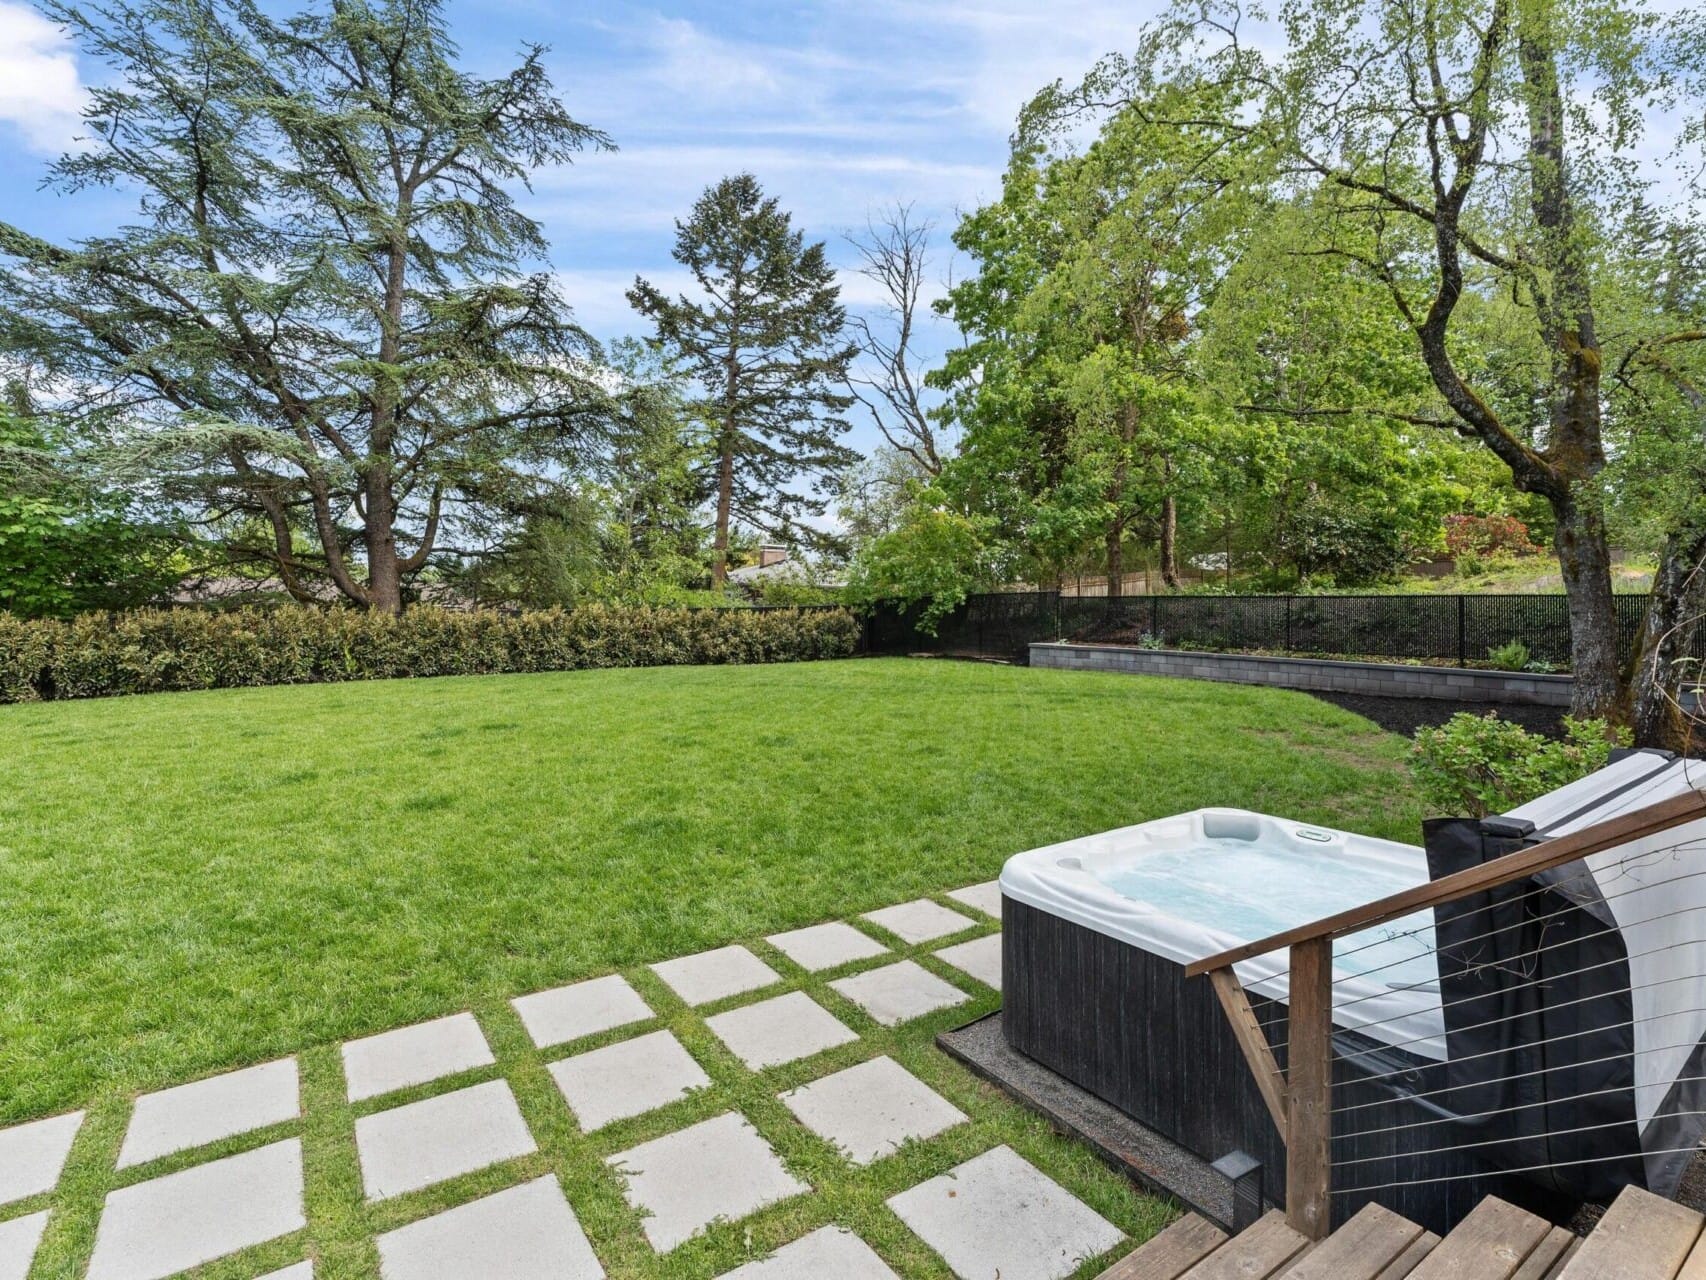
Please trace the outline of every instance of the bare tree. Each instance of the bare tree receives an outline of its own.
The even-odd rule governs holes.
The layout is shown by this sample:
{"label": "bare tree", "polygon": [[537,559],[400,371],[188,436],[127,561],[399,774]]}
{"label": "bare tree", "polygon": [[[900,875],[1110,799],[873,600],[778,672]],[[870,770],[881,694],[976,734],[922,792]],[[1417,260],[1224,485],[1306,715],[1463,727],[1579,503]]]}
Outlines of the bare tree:
{"label": "bare tree", "polygon": [[940,474],[942,462],[937,434],[921,399],[925,381],[914,351],[918,310],[927,277],[933,223],[915,220],[910,204],[896,204],[869,218],[864,233],[845,237],[861,257],[859,273],[879,286],[884,299],[876,309],[878,320],[862,315],[850,316],[849,323],[867,366],[851,365],[846,381],[849,393],[868,411],[889,447],[910,460],[924,477]]}

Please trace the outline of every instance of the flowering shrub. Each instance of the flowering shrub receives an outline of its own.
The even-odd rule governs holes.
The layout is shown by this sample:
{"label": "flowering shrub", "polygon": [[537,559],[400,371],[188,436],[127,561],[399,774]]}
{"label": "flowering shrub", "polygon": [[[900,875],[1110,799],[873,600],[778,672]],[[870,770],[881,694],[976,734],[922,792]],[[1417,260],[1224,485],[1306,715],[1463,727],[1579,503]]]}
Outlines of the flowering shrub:
{"label": "flowering shrub", "polygon": [[290,606],[216,613],[193,610],[87,614],[68,621],[24,620],[0,612],[0,703],[230,687],[426,676],[552,671],[602,667],[775,662],[851,656],[857,649],[860,625],[850,612],[838,609],[704,610],[599,606],[509,614],[488,611],[456,612],[417,605],[399,616],[353,610]]}
{"label": "flowering shrub", "polygon": [[1444,517],[1446,548],[1451,557],[1488,557],[1501,554],[1524,556],[1543,554],[1545,549],[1533,541],[1528,526],[1522,521],[1507,515],[1478,516],[1466,514],[1455,514]]}
{"label": "flowering shrub", "polygon": [[1596,719],[1565,718],[1566,738],[1561,742],[1532,733],[1492,712],[1482,716],[1462,711],[1443,724],[1417,730],[1410,753],[1410,767],[1431,813],[1442,816],[1482,817],[1507,811],[1605,766],[1612,748],[1630,742],[1629,732]]}

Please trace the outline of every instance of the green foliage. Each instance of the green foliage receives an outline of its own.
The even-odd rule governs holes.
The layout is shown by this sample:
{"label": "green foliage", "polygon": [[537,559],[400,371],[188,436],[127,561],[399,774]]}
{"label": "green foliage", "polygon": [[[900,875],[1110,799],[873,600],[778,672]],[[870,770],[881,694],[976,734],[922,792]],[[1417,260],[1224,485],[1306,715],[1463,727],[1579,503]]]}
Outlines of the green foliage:
{"label": "green foliage", "polygon": [[1480,817],[1505,812],[1605,766],[1612,748],[1629,744],[1628,730],[1611,728],[1604,721],[1565,718],[1566,737],[1562,742],[1532,733],[1491,713],[1481,716],[1461,711],[1443,725],[1422,728],[1416,732],[1410,756],[1411,769],[1428,809],[1438,815]]}
{"label": "green foliage", "polygon": [[499,545],[462,570],[449,573],[449,581],[483,605],[514,605],[528,609],[569,608],[599,597],[605,576],[599,509],[590,495],[564,493],[540,500],[539,508],[522,517]]}
{"label": "green foliage", "polygon": [[932,477],[909,453],[885,444],[843,471],[836,479],[836,514],[851,546],[860,549],[904,523],[908,511]]}
{"label": "green foliage", "polygon": [[701,603],[692,593],[709,578],[708,529],[703,516],[707,453],[703,429],[685,399],[678,375],[635,342],[616,343],[612,362],[624,383],[612,396],[608,432],[582,456],[577,486],[554,486],[541,493],[524,496],[513,519],[499,526],[497,544],[459,567],[449,578],[480,603],[516,605],[526,608],[572,607],[590,601],[636,604]]}
{"label": "green foliage", "polygon": [[179,575],[172,528],[133,517],[126,498],[95,486],[73,472],[34,420],[0,408],[0,610],[26,617],[67,617],[86,610],[129,607],[145,602],[162,591]]}
{"label": "green foliage", "polygon": [[1513,638],[1501,645],[1489,649],[1488,656],[1493,667],[1502,671],[1519,672],[1528,669],[1531,659],[1530,649],[1522,640]]}
{"label": "green foliage", "polygon": [[841,589],[818,585],[801,578],[770,578],[761,583],[759,590],[759,600],[762,605],[768,607],[810,607],[836,604],[842,601],[844,593]]}
{"label": "green foliage", "polygon": [[968,339],[933,377],[964,434],[959,455],[945,465],[933,496],[963,515],[989,521],[988,537],[1029,576],[1046,581],[1087,562],[1113,574],[1123,571],[1127,544],[1155,546],[1164,559],[1176,558],[1171,530],[1198,522],[1210,442],[1221,424],[1203,401],[1194,361],[1195,315],[1215,289],[1221,264],[1241,240],[1240,199],[1223,195],[1233,157],[1206,137],[1159,126],[1156,115],[1209,113],[1225,104],[1212,88],[1201,87],[1169,94],[1163,112],[1114,112],[1082,151],[1049,118],[1054,95],[1044,92],[1025,114],[998,200],[962,219],[953,239],[977,269],[953,288],[944,306]]}
{"label": "green foliage", "polygon": [[[1319,0],[1258,13],[1234,2],[1181,0],[1141,33],[1135,53],[1109,56],[1076,87],[1046,94],[1047,119],[1084,137],[1099,123],[1134,113],[1172,133],[1175,147],[1214,137],[1229,184],[1214,197],[1244,196],[1255,216],[1224,277],[1203,278],[1205,350],[1226,339],[1215,382],[1242,411],[1290,419],[1342,445],[1365,427],[1388,428],[1418,460],[1434,452],[1421,437],[1467,440],[1502,473],[1503,501],[1445,508],[1506,511],[1529,524],[1539,499],[1572,605],[1574,705],[1595,715],[1665,702],[1676,687],[1671,664],[1618,664],[1607,529],[1621,525],[1661,557],[1648,619],[1675,618],[1690,571],[1706,561],[1705,413],[1706,309],[1698,222],[1706,9],[1650,4],[1467,1],[1416,8],[1383,0]],[[1291,469],[1270,491],[1275,528],[1316,494],[1349,499],[1331,472]],[[1437,541],[1437,518],[1419,519],[1410,486],[1393,486],[1390,500],[1368,504]],[[1180,94],[1203,97],[1208,110],[1177,110]],[[1629,162],[1647,148],[1654,163]],[[1371,484],[1357,502],[1382,496]]]}
{"label": "green foliage", "polygon": [[962,604],[969,592],[994,585],[1000,578],[989,521],[933,507],[919,506],[908,513],[900,527],[874,540],[854,561],[848,589],[849,598],[868,604],[883,599],[925,604],[919,626],[932,635],[937,622]]}
{"label": "green foliage", "polygon": [[[978,269],[953,288],[944,308],[969,338],[933,377],[964,437],[927,499],[989,522],[988,537],[1019,575],[1045,584],[1063,573],[1113,567],[1131,544],[1154,547],[1166,567],[1165,531],[1176,520],[1180,555],[1211,549],[1272,586],[1372,586],[1392,580],[1411,556],[1438,549],[1441,517],[1466,506],[1497,511],[1517,501],[1502,463],[1423,422],[1438,403],[1409,324],[1393,312],[1389,291],[1347,259],[1319,252],[1334,208],[1275,181],[1263,154],[1194,124],[1238,115],[1236,77],[1211,82],[1184,69],[1164,84],[1144,80],[1144,63],[1132,62],[1116,93],[1045,91],[1026,110],[999,199],[963,219],[954,238]],[[1346,403],[1382,407],[1393,414],[1345,410]],[[1142,107],[1101,110],[1111,96]],[[1086,113],[1100,122],[1086,146]]]}
{"label": "green foliage", "polygon": [[[704,298],[670,297],[640,278],[628,295],[631,304],[655,326],[655,344],[699,384],[702,398],[696,407],[710,435],[716,471],[707,488],[716,491],[714,586],[722,585],[732,529],[736,523],[790,540],[803,534],[798,519],[824,513],[828,481],[858,457],[838,441],[849,426],[840,416],[854,401],[840,391],[857,348],[841,340],[845,319],[834,269],[821,242],[810,244],[751,174],[739,174],[709,187],[677,229],[674,257],[696,279]],[[814,482],[812,492],[799,492],[801,480]]]}
{"label": "green foliage", "polygon": [[[1308,567],[1312,526],[1376,511],[1398,544],[1362,573],[1352,566],[1344,584],[1373,585],[1391,574],[1393,561],[1442,550],[1441,518],[1466,508],[1497,510],[1518,500],[1502,463],[1451,435],[1400,417],[1421,418],[1435,407],[1435,398],[1409,326],[1394,314],[1387,290],[1348,261],[1319,251],[1331,228],[1323,211],[1306,198],[1269,208],[1200,317],[1202,374],[1218,401],[1248,407],[1226,429],[1214,453],[1215,521],[1237,564],[1266,567],[1262,580],[1280,586],[1335,567]],[[1370,412],[1345,412],[1346,405],[1368,406]]]}
{"label": "green foliage", "polygon": [[203,689],[412,677],[576,670],[589,668],[794,661],[851,656],[858,644],[859,624],[846,610],[672,609],[591,605],[571,611],[547,610],[511,614],[492,611],[454,612],[419,606],[397,615],[373,611],[286,606],[275,609],[143,611],[114,615],[86,615],[67,621],[27,621],[0,614],[0,703]]}
{"label": "green foliage", "polygon": [[1287,531],[1286,555],[1304,581],[1323,578],[1342,588],[1365,587],[1395,580],[1409,558],[1400,530],[1383,509],[1355,509],[1343,504],[1313,504],[1295,519]]}

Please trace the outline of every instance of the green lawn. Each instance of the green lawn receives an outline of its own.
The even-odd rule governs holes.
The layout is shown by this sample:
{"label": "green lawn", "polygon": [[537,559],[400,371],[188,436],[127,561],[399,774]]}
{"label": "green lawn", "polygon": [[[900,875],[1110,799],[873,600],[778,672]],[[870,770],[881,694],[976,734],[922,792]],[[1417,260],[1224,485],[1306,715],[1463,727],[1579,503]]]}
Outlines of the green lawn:
{"label": "green lawn", "polygon": [[[930,1035],[996,1003],[994,996],[889,1033],[757,942],[753,946],[867,1037],[852,1058],[879,1046],[932,1082],[974,1118],[958,1135],[852,1174],[780,1110],[776,1090],[825,1071],[819,1061],[750,1078],[642,964],[991,878],[1010,853],[1203,804],[1239,805],[1413,841],[1419,813],[1401,765],[1402,741],[1302,694],[1206,684],[953,663],[885,660],[745,668],[649,669],[223,692],[0,708],[0,1124],[90,1105],[35,1279],[76,1273],[89,1245],[132,1093],[300,1051],[308,1105],[309,1241],[291,1240],[205,1270],[206,1280],[253,1275],[313,1251],[323,1280],[373,1275],[372,1232],[516,1178],[513,1166],[373,1208],[362,1203],[335,1042],[459,1009],[475,1009],[540,1140],[537,1172],[557,1170],[613,1276],[708,1276],[832,1213],[914,1277],[943,1274],[881,1207],[882,1198],[1000,1141],[1009,1142],[1138,1237],[1154,1229],[1164,1211],[932,1050]],[[576,1133],[542,1066],[506,998],[620,968],[713,1072],[713,1092],[589,1138]],[[821,1193],[712,1234],[658,1264],[600,1156],[737,1104]]]}

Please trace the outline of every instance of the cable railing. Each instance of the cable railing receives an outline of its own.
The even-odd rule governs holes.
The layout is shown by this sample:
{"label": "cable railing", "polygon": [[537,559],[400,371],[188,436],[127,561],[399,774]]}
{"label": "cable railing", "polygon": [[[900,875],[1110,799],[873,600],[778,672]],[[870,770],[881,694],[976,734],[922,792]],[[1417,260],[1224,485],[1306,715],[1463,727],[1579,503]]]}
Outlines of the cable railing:
{"label": "cable railing", "polygon": [[[1286,1216],[1292,1228],[1317,1241],[1331,1231],[1334,1201],[1480,1177],[1549,1173],[1554,1182],[1589,1178],[1591,1165],[1681,1157],[1695,1147],[1666,1145],[1694,1127],[1706,1132],[1706,1089],[1683,1088],[1706,1080],[1706,893],[1695,906],[1679,885],[1706,874],[1706,866],[1662,864],[1706,851],[1698,837],[1659,848],[1633,846],[1706,818],[1706,795],[1691,792],[1480,863],[1428,883],[1196,961],[1185,974],[1209,978],[1286,1151]],[[1436,1003],[1432,984],[1395,987],[1377,976],[1429,957],[1438,976]],[[1406,937],[1416,946],[1401,959],[1359,970],[1346,957]],[[1335,941],[1423,912],[1435,920],[1333,952]],[[1286,968],[1243,985],[1235,966],[1285,950]],[[1529,886],[1523,882],[1627,845],[1624,857]],[[1659,956],[1698,947],[1700,959],[1678,974],[1657,972]],[[1371,1003],[1398,990],[1425,996],[1397,1013]],[[1651,1132],[1643,1142],[1635,1099],[1659,1102]],[[1251,993],[1281,1010],[1258,1017]],[[1485,1160],[1487,1173],[1466,1170],[1463,1159]],[[1625,946],[1636,932],[1653,945]],[[1604,921],[1617,904],[1616,929]],[[1635,898],[1654,894],[1650,911]],[[1437,1018],[1438,1030],[1412,1025]]]}
{"label": "cable railing", "polygon": [[[1434,927],[1431,921],[1425,925],[1402,931],[1356,947],[1334,950],[1335,967],[1342,967],[1346,959],[1372,948],[1386,945],[1400,937],[1415,938],[1432,934]],[[1571,879],[1539,886],[1504,902],[1507,907],[1541,896],[1567,896],[1564,891],[1573,884],[1578,891],[1595,880],[1583,873]],[[1524,922],[1544,929],[1551,922],[1561,922],[1580,909],[1573,902]],[[1360,980],[1411,963],[1410,957],[1358,970],[1356,975]],[[1634,895],[1652,892],[1650,885],[1639,885],[1619,893],[1609,894],[1597,892],[1598,899],[1607,904]],[[1454,944],[1459,950],[1469,942],[1490,940],[1509,929],[1507,924],[1461,940]],[[1686,851],[1706,851],[1706,841],[1692,840],[1677,844],[1666,856]],[[1630,866],[1653,865],[1649,856],[1634,856],[1620,864],[1620,874],[1626,874]],[[1257,979],[1256,986],[1271,988],[1288,974],[1287,969]],[[1668,878],[1671,885],[1706,875],[1706,867]],[[1280,1012],[1258,1022],[1263,1029],[1286,1023],[1287,1014]],[[1398,1015],[1392,1018],[1359,1021],[1358,1026],[1367,1029],[1389,1024],[1406,1015]],[[1334,1003],[1335,1013],[1367,1001],[1370,997],[1362,996]],[[1284,1048],[1286,1042],[1282,1040],[1272,1046],[1276,1053]],[[1672,914],[1687,914],[1695,910],[1691,906]],[[1446,1001],[1442,1007],[1457,1003]],[[1535,948],[1537,955],[1545,948]]]}

